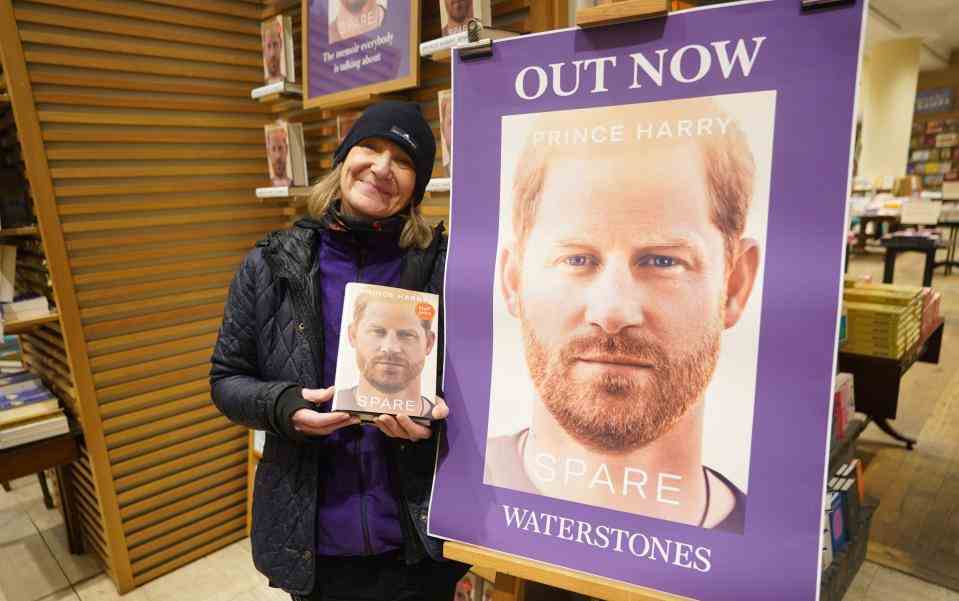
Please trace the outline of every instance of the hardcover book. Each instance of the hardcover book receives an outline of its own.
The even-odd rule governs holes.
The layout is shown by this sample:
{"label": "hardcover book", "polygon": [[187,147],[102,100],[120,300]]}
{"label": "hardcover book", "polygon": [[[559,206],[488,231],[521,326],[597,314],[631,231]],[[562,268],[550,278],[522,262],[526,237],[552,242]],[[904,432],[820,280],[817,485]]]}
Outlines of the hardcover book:
{"label": "hardcover book", "polygon": [[264,80],[267,84],[282,82],[295,83],[296,79],[295,74],[292,27],[292,19],[288,16],[279,15],[261,23],[261,31]]}
{"label": "hardcover book", "polygon": [[475,19],[488,28],[491,24],[491,13],[490,0],[439,0],[440,6],[442,36],[452,35],[466,31],[470,20]]}
{"label": "hardcover book", "polygon": [[282,121],[264,126],[268,161],[269,176],[273,186],[278,187],[303,186],[308,185],[308,179],[302,123],[290,123]]}
{"label": "hardcover book", "polygon": [[336,391],[332,405],[332,411],[346,411],[368,422],[381,414],[408,415],[421,422],[432,419],[432,410],[436,403],[437,363],[437,348],[439,299],[437,295],[369,284],[349,283],[346,287],[339,343],[339,350],[335,380]]}
{"label": "hardcover book", "polygon": [[440,126],[442,153],[442,162],[448,176],[450,174],[451,153],[452,139],[452,95],[451,90],[447,89],[438,91],[438,107]]}

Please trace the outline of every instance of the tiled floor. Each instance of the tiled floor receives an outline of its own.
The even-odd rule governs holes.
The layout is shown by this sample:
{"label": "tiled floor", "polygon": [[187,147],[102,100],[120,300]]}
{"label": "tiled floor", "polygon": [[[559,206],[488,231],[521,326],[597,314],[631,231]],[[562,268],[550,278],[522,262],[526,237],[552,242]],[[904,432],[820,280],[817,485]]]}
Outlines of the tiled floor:
{"label": "tiled floor", "polygon": [[[66,549],[66,535],[58,509],[48,510],[44,507],[36,477],[29,477],[12,482],[12,492],[0,492],[0,601],[289,601],[289,596],[267,586],[265,579],[257,573],[251,561],[249,540],[245,539],[144,585],[121,597],[96,560],[90,555],[73,556]],[[959,593],[931,585],[896,571],[866,562],[845,598],[846,601],[959,601]]]}

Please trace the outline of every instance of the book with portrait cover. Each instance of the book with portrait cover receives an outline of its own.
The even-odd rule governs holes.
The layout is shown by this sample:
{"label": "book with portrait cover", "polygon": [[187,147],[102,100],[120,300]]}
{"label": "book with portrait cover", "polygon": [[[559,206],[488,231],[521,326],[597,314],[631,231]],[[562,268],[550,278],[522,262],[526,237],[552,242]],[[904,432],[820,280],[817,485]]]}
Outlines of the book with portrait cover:
{"label": "book with portrait cover", "polygon": [[452,94],[450,89],[447,89],[438,91],[438,107],[440,126],[440,132],[442,152],[442,163],[448,176],[450,173],[451,151],[452,139]]}
{"label": "book with portrait cover", "polygon": [[345,291],[332,410],[349,412],[367,421],[381,414],[408,415],[418,421],[429,421],[432,417],[432,410],[436,403],[438,318],[439,297],[433,294],[362,283],[347,283]]}
{"label": "book with portrait cover", "polygon": [[441,20],[441,35],[445,37],[466,31],[468,23],[472,18],[478,21],[487,28],[491,25],[491,0],[439,0]]}
{"label": "book with portrait cover", "polygon": [[261,23],[261,33],[264,79],[265,83],[270,84],[281,82],[296,83],[294,59],[292,19],[288,16],[278,15],[277,16]]}
{"label": "book with portrait cover", "polygon": [[303,127],[301,123],[290,123],[283,121],[278,121],[264,126],[268,162],[269,176],[273,186],[308,186],[308,180]]}

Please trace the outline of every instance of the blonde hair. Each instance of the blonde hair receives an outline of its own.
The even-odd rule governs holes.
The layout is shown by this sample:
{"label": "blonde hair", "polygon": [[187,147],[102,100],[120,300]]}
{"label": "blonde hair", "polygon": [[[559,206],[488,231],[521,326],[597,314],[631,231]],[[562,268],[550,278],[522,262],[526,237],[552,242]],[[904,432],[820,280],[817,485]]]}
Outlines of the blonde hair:
{"label": "blonde hair", "polygon": [[[342,163],[340,163],[312,187],[311,191],[307,200],[307,208],[311,217],[318,220],[324,216],[333,202],[341,197],[340,181],[342,172]],[[433,235],[433,231],[423,217],[419,207],[410,202],[404,212],[405,222],[400,237],[399,244],[401,248],[416,247],[424,250],[430,245]]]}

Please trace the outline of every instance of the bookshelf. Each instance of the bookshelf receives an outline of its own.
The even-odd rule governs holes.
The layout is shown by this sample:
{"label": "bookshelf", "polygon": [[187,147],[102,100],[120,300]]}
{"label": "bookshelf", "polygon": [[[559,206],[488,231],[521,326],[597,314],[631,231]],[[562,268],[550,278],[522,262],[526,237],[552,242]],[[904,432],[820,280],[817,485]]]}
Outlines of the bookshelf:
{"label": "bookshelf", "polygon": [[5,238],[16,238],[39,237],[39,231],[37,226],[33,225],[25,226],[10,228],[6,228],[0,229],[0,239]]}
{"label": "bookshelf", "polygon": [[846,549],[835,556],[833,562],[823,570],[820,586],[820,601],[841,601],[855,578],[865,559],[872,520],[879,503],[875,500],[870,500],[861,507],[858,523],[852,529],[853,535]]}
{"label": "bookshelf", "polygon": [[40,325],[58,322],[59,318],[59,312],[53,311],[48,314],[43,316],[23,320],[6,322],[3,323],[3,331],[5,335],[19,335],[34,330]]}

